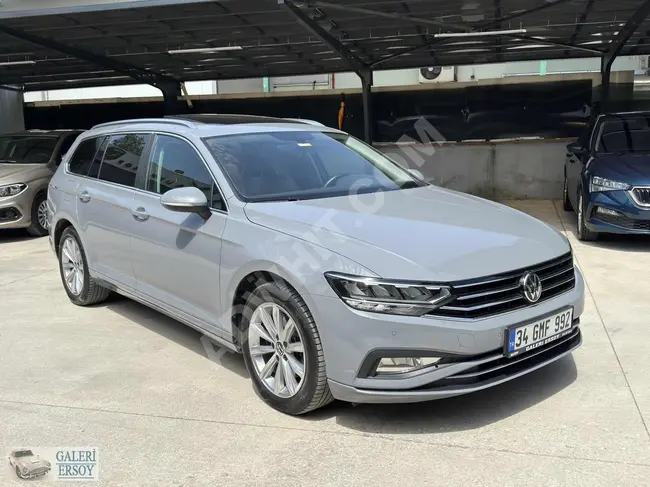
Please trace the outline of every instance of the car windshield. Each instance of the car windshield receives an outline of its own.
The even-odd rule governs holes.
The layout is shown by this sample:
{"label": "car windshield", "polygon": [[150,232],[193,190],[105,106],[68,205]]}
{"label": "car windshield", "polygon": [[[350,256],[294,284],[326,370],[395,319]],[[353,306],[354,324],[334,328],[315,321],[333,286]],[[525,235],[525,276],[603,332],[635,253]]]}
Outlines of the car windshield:
{"label": "car windshield", "polygon": [[598,142],[597,149],[597,153],[650,153],[650,115],[646,116],[637,116],[639,115],[614,118],[605,120],[602,126]]}
{"label": "car windshield", "polygon": [[20,457],[33,456],[33,454],[31,450],[24,450],[20,451],[16,451],[14,455],[16,458]]}
{"label": "car windshield", "polygon": [[222,166],[234,189],[244,201],[271,201],[313,199],[381,191],[391,191],[423,186],[427,184],[410,175],[407,171],[370,146],[349,135],[338,133],[299,131],[281,131],[211,137],[204,140],[214,157]]}
{"label": "car windshield", "polygon": [[57,137],[26,135],[18,136],[4,136],[0,137],[0,163],[45,163],[49,162],[58,141]]}

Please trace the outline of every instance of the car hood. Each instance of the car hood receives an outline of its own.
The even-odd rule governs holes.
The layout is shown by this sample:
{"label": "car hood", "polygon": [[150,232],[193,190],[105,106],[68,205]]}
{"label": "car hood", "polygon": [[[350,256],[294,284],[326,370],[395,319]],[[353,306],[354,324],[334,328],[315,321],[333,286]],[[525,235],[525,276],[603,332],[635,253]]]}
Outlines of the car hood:
{"label": "car hood", "polygon": [[344,256],[383,277],[420,280],[449,281],[469,279],[527,267],[559,256],[571,250],[568,242],[561,234],[543,222],[511,208],[479,198],[449,190],[431,186],[416,189],[292,202],[247,203],[244,211],[249,219],[253,222],[313,243]]}
{"label": "car hood", "polygon": [[650,154],[625,154],[623,155],[608,154],[596,156],[589,165],[589,171],[594,175],[618,180],[633,185],[650,185]]}
{"label": "car hood", "polygon": [[16,459],[16,464],[22,469],[26,468],[30,470],[36,469],[49,466],[46,460],[40,458],[40,457],[33,456],[31,457],[21,457]]}
{"label": "car hood", "polygon": [[50,177],[54,174],[51,168],[48,164],[30,164],[0,163],[0,184],[26,183],[38,179]]}

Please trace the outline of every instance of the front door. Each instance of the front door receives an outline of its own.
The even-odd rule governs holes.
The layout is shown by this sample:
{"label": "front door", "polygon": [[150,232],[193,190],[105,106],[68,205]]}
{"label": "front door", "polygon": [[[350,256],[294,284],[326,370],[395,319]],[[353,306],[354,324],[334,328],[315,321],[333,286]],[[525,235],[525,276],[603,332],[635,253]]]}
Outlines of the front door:
{"label": "front door", "polygon": [[[138,291],[164,306],[170,306],[206,326],[215,334],[221,334],[220,319],[219,268],[223,233],[227,219],[225,204],[206,164],[191,143],[182,138],[166,135],[157,135],[152,148],[148,172],[143,184],[143,190],[136,193],[132,207],[133,219],[138,223],[132,239],[134,265]],[[212,208],[211,216],[206,220],[197,214],[175,212],[164,208],[160,202],[160,196],[170,189],[189,186],[197,187],[204,192]]]}

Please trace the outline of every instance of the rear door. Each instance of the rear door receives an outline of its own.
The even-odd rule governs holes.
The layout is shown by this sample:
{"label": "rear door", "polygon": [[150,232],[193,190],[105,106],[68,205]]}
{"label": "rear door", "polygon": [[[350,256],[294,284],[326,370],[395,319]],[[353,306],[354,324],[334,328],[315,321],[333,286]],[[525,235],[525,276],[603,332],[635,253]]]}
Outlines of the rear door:
{"label": "rear door", "polygon": [[[133,258],[138,291],[164,306],[171,307],[208,326],[213,333],[221,334],[219,319],[221,312],[219,288],[219,268],[223,234],[227,219],[226,207],[213,177],[204,160],[190,142],[180,137],[160,134],[156,136],[152,147],[148,172],[142,183],[142,190],[136,193],[132,208],[137,223],[133,234]],[[168,210],[160,204],[160,196],[171,189],[189,186],[197,187],[205,193],[212,210],[210,218],[205,220],[197,214],[180,213]]]}
{"label": "rear door", "polygon": [[136,178],[152,136],[148,134],[130,133],[112,135],[104,139],[88,170],[87,175],[80,183],[77,189],[77,211],[79,224],[83,233],[82,238],[91,267],[97,275],[126,288],[135,288],[135,281],[132,257],[130,236],[135,226],[135,221],[130,211],[133,204]]}

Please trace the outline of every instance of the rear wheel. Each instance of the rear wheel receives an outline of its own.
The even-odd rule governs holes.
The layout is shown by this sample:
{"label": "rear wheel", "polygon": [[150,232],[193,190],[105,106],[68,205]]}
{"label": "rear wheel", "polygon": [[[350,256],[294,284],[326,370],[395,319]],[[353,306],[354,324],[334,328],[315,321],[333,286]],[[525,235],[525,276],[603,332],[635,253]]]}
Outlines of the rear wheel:
{"label": "rear wheel", "polygon": [[58,250],[60,273],[65,290],[70,300],[75,304],[81,306],[87,306],[99,303],[103,301],[110,295],[110,291],[102,286],[94,279],[90,275],[86,255],[76,230],[72,227],[68,227],[63,232],[59,245]]}
{"label": "rear wheel", "polygon": [[568,180],[566,176],[566,174],[564,178],[563,189],[563,210],[566,211],[572,211],[573,209],[569,198],[568,185]]}
{"label": "rear wheel", "polygon": [[324,355],[318,331],[311,313],[298,293],[283,282],[271,282],[259,286],[248,298],[242,318],[242,345],[246,364],[256,391],[267,404],[284,413],[295,415],[303,414],[327,404],[333,400],[327,382]]}
{"label": "rear wheel", "polygon": [[31,213],[31,225],[27,228],[27,232],[31,235],[37,237],[48,235],[48,225],[47,194],[39,194],[33,201]]}
{"label": "rear wheel", "polygon": [[584,241],[595,241],[598,237],[598,233],[589,230],[586,226],[586,221],[585,208],[581,189],[578,196],[577,223],[577,235],[579,240]]}

